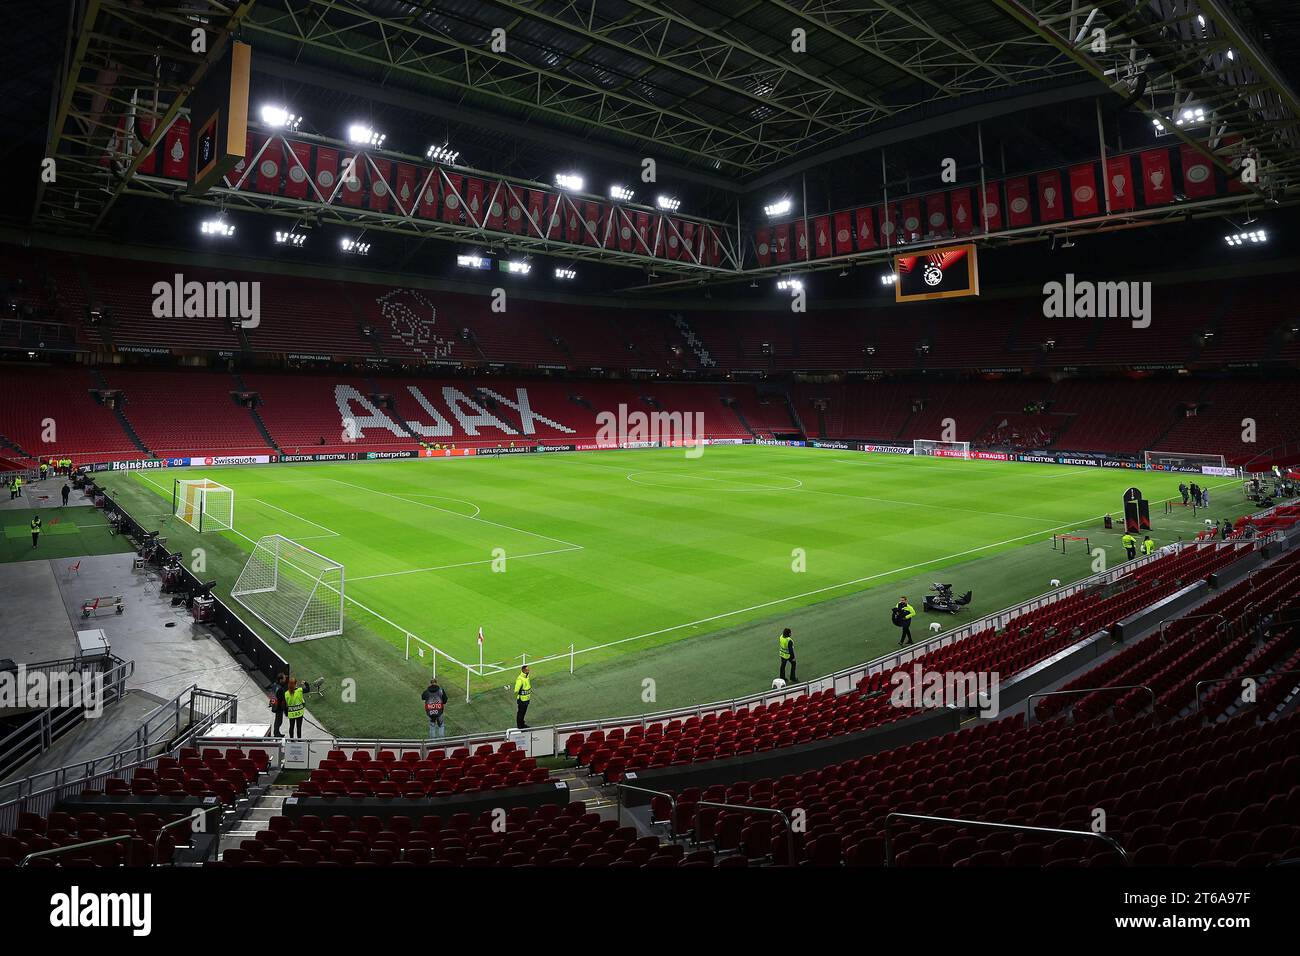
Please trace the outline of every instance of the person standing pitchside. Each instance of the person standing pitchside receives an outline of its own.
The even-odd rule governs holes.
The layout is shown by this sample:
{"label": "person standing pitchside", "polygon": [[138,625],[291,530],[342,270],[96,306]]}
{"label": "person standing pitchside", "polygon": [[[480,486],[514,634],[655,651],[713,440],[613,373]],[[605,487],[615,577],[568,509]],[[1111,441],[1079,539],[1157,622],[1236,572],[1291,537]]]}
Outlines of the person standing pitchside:
{"label": "person standing pitchside", "polygon": [[529,667],[524,665],[516,679],[514,686],[514,693],[517,703],[517,729],[524,729],[528,728],[525,719],[531,697],[531,680]]}

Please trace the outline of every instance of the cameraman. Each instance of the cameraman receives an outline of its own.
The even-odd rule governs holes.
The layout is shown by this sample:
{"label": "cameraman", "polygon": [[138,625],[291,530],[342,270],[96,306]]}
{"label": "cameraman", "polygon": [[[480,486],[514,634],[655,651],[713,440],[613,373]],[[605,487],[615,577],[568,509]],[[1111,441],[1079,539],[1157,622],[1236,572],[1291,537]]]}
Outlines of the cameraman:
{"label": "cameraman", "polygon": [[892,609],[891,618],[894,625],[901,628],[901,634],[898,645],[911,644],[913,640],[910,629],[912,620],[916,615],[915,609],[908,601],[906,596],[902,596],[896,606]]}

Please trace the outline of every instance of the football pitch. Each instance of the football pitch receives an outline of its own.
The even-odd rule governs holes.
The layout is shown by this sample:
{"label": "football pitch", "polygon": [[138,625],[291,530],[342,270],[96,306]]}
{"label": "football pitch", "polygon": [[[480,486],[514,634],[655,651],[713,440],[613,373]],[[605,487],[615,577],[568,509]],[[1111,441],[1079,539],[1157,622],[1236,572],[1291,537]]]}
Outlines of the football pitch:
{"label": "football pitch", "polygon": [[[760,691],[775,677],[777,629],[794,627],[802,680],[883,654],[898,639],[887,610],[905,592],[918,609],[932,581],[975,592],[970,611],[960,617],[919,615],[918,640],[936,619],[946,628],[1048,590],[1050,578],[1072,581],[1094,570],[1081,541],[1066,557],[1051,549],[1052,534],[1080,532],[1118,564],[1120,532],[1102,532],[1102,515],[1122,515],[1122,493],[1136,484],[1151,502],[1156,544],[1193,536],[1205,517],[1234,517],[1250,510],[1237,481],[1217,478],[1211,511],[1164,518],[1160,502],[1175,495],[1178,476],[1124,470],[907,457],[788,447],[714,446],[693,460],[680,451],[656,450],[186,470],[185,478],[211,478],[235,489],[234,532],[198,534],[168,515],[173,474],[157,470],[103,476],[109,490],[145,527],[163,527],[172,550],[204,549],[205,579],[217,578],[225,595],[257,538],[279,533],[345,565],[346,615],[344,635],[293,645],[267,635],[302,677],[354,682],[354,700],[326,698],[311,709],[334,733],[421,736],[425,727],[418,699],[434,660],[451,696],[449,733],[502,729],[511,719],[508,684],[523,659],[537,663],[532,723],[648,712]],[[482,676],[472,676],[466,705],[464,664],[479,669],[478,628],[484,632]]]}

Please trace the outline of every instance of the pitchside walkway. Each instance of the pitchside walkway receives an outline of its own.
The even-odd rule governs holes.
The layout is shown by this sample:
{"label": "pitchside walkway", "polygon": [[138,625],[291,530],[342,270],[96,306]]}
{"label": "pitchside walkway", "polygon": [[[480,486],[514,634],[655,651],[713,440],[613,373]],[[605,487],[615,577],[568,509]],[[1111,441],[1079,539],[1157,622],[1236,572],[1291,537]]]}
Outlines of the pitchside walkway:
{"label": "pitchside walkway", "polygon": [[[104,755],[129,736],[152,709],[193,685],[238,697],[240,719],[255,722],[267,717],[266,691],[220,644],[205,626],[195,624],[184,606],[172,607],[170,594],[160,594],[157,573],[133,569],[134,552],[0,563],[0,659],[11,659],[18,665],[76,657],[78,629],[102,628],[116,657],[135,663],[125,699],[107,706],[102,715],[65,734],[50,750],[21,770],[22,775]],[[106,595],[122,596],[125,608],[120,615],[109,610],[85,619],[81,610],[84,600]],[[329,735],[308,713],[303,732],[310,737]]]}

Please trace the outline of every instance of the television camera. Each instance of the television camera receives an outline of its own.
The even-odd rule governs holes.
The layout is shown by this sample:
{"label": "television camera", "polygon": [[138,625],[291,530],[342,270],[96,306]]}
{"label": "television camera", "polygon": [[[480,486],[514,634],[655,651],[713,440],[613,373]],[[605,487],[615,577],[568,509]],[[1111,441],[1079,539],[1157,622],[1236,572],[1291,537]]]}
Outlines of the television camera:
{"label": "television camera", "polygon": [[953,597],[953,585],[944,583],[933,583],[931,590],[937,593],[925,595],[924,606],[924,611],[956,614],[970,603],[973,595],[973,591],[968,591],[958,597]]}

